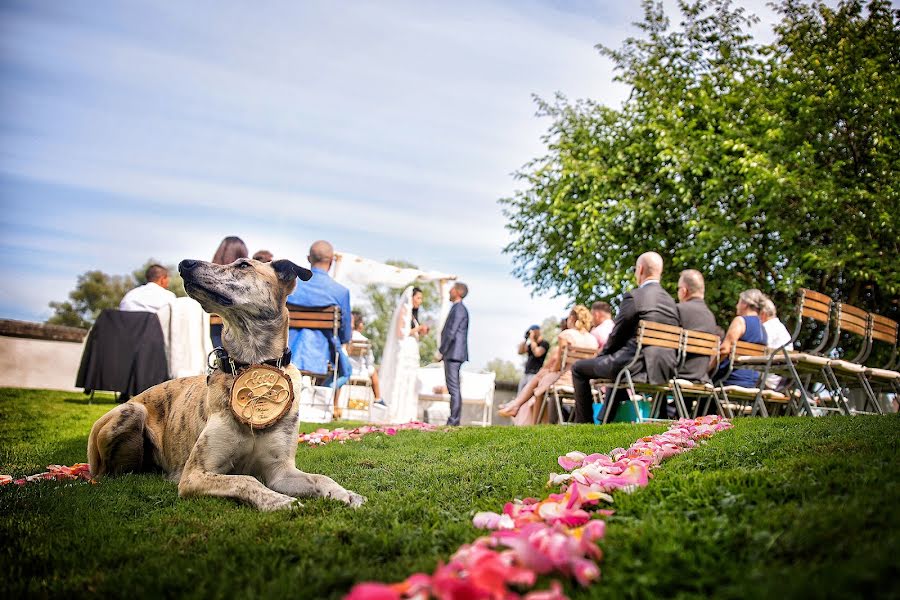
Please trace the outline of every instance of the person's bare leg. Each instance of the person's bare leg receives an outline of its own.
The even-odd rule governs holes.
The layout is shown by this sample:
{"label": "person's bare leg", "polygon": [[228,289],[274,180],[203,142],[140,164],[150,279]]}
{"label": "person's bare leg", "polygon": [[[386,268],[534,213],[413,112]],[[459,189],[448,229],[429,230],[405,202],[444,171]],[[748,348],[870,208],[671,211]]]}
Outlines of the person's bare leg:
{"label": "person's bare leg", "polygon": [[381,399],[380,387],[380,383],[377,370],[372,372],[371,376],[371,380],[373,392],[375,399],[377,400]]}
{"label": "person's bare leg", "polygon": [[531,398],[540,382],[545,370],[541,369],[521,391],[514,400],[502,406],[498,412],[500,416],[514,417],[517,413],[520,407]]}

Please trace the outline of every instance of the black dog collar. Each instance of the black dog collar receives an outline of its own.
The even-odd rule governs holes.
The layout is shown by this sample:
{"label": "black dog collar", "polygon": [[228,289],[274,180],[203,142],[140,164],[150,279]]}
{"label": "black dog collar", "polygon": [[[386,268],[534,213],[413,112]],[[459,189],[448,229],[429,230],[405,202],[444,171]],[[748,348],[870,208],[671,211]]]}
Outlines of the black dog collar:
{"label": "black dog collar", "polygon": [[[236,361],[230,357],[226,350],[222,347],[218,347],[213,350],[212,354],[216,354],[215,367],[225,373],[230,373],[235,376],[242,370],[250,365],[250,363],[244,363]],[[290,363],[292,355],[290,348],[286,348],[282,356],[274,359],[262,360],[262,364],[270,365],[275,367],[281,369]]]}

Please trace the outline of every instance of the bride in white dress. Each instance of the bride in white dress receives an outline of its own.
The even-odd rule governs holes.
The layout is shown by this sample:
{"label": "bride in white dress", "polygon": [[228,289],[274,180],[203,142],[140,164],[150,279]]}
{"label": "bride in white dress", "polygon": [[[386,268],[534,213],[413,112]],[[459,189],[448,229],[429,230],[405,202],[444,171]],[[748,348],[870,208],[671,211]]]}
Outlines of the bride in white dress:
{"label": "bride in white dress", "polygon": [[420,360],[418,342],[420,336],[428,333],[428,326],[418,323],[418,310],[422,303],[423,295],[421,290],[411,286],[405,289],[391,319],[379,375],[381,382],[382,398],[387,405],[388,421],[392,423],[405,423],[416,419],[418,415],[417,372]]}

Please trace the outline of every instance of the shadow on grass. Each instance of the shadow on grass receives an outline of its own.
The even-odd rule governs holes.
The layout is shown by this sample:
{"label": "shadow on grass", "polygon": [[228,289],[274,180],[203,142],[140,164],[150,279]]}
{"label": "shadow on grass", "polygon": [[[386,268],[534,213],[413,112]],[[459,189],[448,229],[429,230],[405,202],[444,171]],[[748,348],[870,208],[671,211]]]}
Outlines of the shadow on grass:
{"label": "shadow on grass", "polygon": [[95,396],[92,400],[89,396],[79,397],[72,397],[63,399],[63,402],[68,404],[87,405],[116,405],[121,403],[112,396],[102,395],[104,396]]}

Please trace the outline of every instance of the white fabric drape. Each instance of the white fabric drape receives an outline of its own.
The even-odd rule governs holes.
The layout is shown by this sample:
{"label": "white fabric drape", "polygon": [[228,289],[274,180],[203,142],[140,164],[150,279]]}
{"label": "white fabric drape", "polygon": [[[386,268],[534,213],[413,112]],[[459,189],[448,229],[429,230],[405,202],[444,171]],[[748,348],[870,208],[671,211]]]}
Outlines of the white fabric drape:
{"label": "white fabric drape", "polygon": [[166,346],[169,374],[170,378],[178,378],[205,374],[207,369],[207,358],[212,349],[210,337],[209,314],[205,312],[197,301],[186,296],[175,300],[158,310],[157,315],[160,321]]}
{"label": "white fabric drape", "polygon": [[351,284],[359,285],[382,284],[390,287],[401,288],[419,282],[438,282],[440,290],[441,304],[439,322],[435,334],[439,337],[443,326],[452,304],[449,300],[449,286],[451,282],[456,280],[458,276],[435,271],[425,271],[417,269],[397,267],[348,253],[335,252],[336,259],[332,276],[335,281],[344,285]]}

